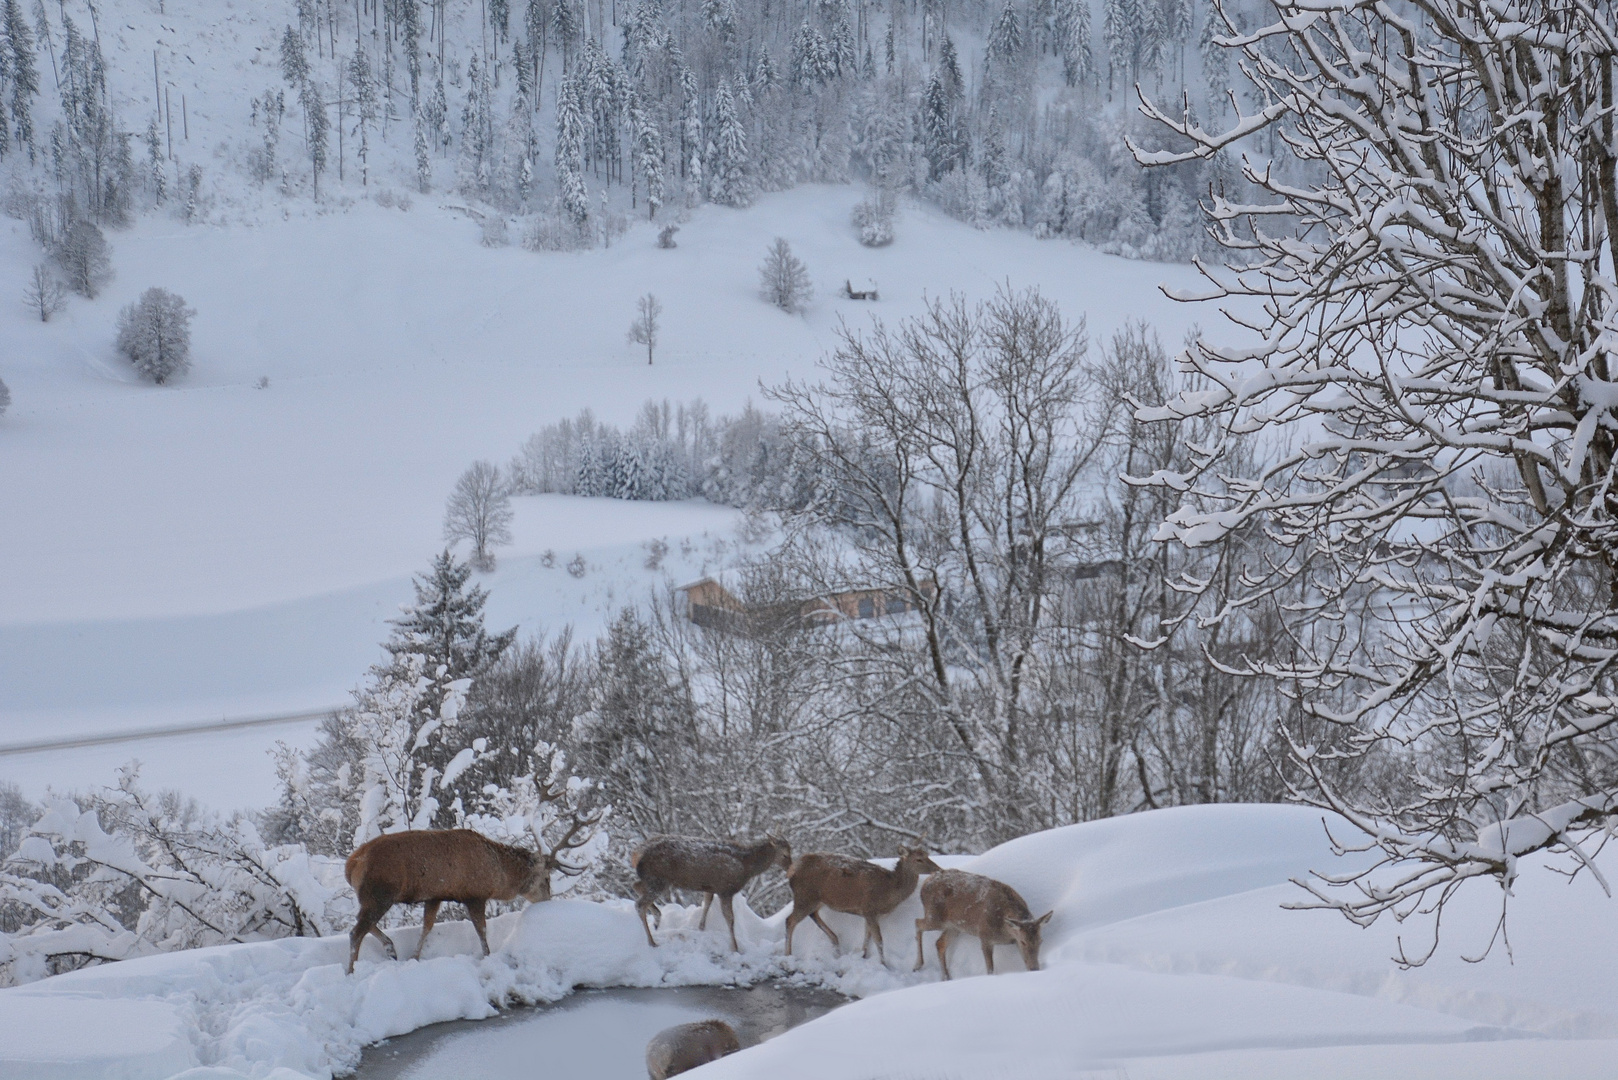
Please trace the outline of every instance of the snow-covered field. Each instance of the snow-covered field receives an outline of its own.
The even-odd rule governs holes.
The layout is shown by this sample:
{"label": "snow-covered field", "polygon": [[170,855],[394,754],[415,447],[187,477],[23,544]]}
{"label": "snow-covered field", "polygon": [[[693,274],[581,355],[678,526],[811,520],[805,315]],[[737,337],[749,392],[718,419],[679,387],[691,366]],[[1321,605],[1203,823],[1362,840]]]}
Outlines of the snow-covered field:
{"label": "snow-covered field", "polygon": [[[1056,910],[1045,936],[1044,971],[1028,975],[1009,946],[997,954],[998,975],[984,976],[976,942],[962,938],[952,953],[953,982],[942,984],[928,937],[929,967],[912,974],[914,896],[883,922],[893,969],[831,950],[821,932],[806,924],[793,959],[782,957],[784,912],[762,919],[738,904],[739,955],[728,952],[721,919],[698,935],[695,909],[669,910],[660,949],[649,949],[629,905],[553,900],[491,923],[492,957],[480,960],[469,924],[440,923],[421,962],[390,962],[370,942],[354,977],[343,975],[344,939],[292,940],[224,947],[123,962],[0,992],[0,1073],[9,1078],[160,1078],[201,1066],[195,1077],[321,1078],[355,1063],[362,1045],[444,1019],[489,1017],[502,1002],[555,1000],[578,986],[667,986],[796,976],[864,999],[708,1068],[703,1076],[820,1080],[830,1077],[1147,1077],[1179,1080],[1419,1076],[1426,1080],[1550,1077],[1611,1078],[1618,1049],[1618,923],[1600,889],[1586,878],[1571,884],[1538,866],[1524,872],[1511,905],[1511,958],[1499,945],[1482,964],[1459,959],[1487,942],[1499,899],[1486,885],[1465,895],[1446,917],[1445,947],[1427,968],[1400,972],[1390,962],[1395,926],[1360,931],[1333,914],[1281,910],[1301,893],[1286,879],[1332,863],[1318,814],[1287,806],[1219,806],[1158,811],[1036,834],[953,864],[1013,883],[1036,911]],[[858,941],[858,920],[827,915],[846,942]],[[414,930],[394,932],[402,954],[414,947]]]}
{"label": "snow-covered field", "polygon": [[[835,342],[838,323],[913,316],[928,295],[989,296],[998,283],[1041,287],[1071,318],[1087,317],[1093,348],[1131,319],[1148,319],[1171,347],[1198,316],[1212,325],[1218,315],[1168,301],[1157,285],[1194,283],[1191,268],[1128,261],[1012,232],[975,230],[920,205],[906,209],[893,247],[864,249],[847,222],[858,188],[812,187],[768,196],[746,212],[706,205],[679,233],[679,248],[662,251],[643,222],[610,249],[562,255],[480,247],[471,221],[426,197],[407,212],[360,201],[346,213],[248,226],[192,227],[161,217],[111,235],[118,276],[102,295],[41,324],[18,305],[0,304],[0,372],[15,401],[0,423],[0,548],[15,571],[0,576],[0,745],[62,735],[319,709],[340,703],[377,655],[385,620],[411,595],[408,582],[438,547],[444,501],[457,475],[478,457],[504,464],[535,429],[589,407],[605,420],[628,424],[645,399],[705,399],[716,412],[733,411],[787,375],[804,375]],[[737,515],[717,508],[544,498],[519,499],[516,541],[491,579],[490,624],[593,632],[615,605],[727,560]],[[141,744],[149,783],[181,786],[222,807],[269,800],[273,775],[260,748],[309,733],[307,724]],[[116,310],[154,283],[179,291],[195,309],[193,371],[175,386],[142,385],[112,349]],[[0,773],[29,792],[109,782],[130,746],[0,757]],[[757,265],[775,235],[788,237],[813,274],[819,298],[798,318],[757,299]],[[650,290],[666,305],[664,340],[651,367],[625,337],[635,296]],[[0,218],[0,280],[19,281],[37,255],[23,223]],[[844,278],[879,282],[880,303],[853,302],[835,296]],[[643,543],[667,537],[674,554],[658,573],[643,569]],[[578,551],[592,568],[578,581],[561,568]],[[552,570],[536,561],[548,549],[561,556]]]}

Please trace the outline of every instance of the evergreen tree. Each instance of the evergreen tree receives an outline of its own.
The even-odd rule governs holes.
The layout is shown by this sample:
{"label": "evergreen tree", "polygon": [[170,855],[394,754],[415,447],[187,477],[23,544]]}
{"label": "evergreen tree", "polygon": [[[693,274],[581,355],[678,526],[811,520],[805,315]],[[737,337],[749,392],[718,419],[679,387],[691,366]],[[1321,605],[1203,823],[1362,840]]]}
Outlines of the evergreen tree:
{"label": "evergreen tree", "polygon": [[715,100],[718,143],[713,198],[718,203],[743,208],[751,203],[751,187],[748,176],[749,161],[746,131],[738,116],[728,79],[720,78]]}
{"label": "evergreen tree", "polygon": [[635,136],[635,167],[644,180],[649,221],[654,218],[664,199],[663,150],[661,136],[657,126],[644,109],[636,105],[632,119]]}
{"label": "evergreen tree", "polygon": [[166,200],[166,169],[161,138],[157,127],[156,114],[150,120],[144,139],[147,151],[147,175],[155,203],[161,206]]}
{"label": "evergreen tree", "polygon": [[314,78],[304,79],[300,94],[300,100],[306,116],[308,146],[312,170],[314,193],[318,198],[320,174],[326,169],[328,160],[328,136],[330,123],[322,93]]}
{"label": "evergreen tree", "polygon": [[940,57],[937,73],[950,103],[959,102],[964,96],[965,87],[956,49],[950,36],[945,34],[940,49]]}
{"label": "evergreen tree", "polygon": [[418,110],[414,123],[414,146],[416,170],[419,191],[424,194],[430,190],[432,173],[429,152],[429,143],[424,113]]}
{"label": "evergreen tree", "polygon": [[[0,25],[9,47],[9,73],[11,87],[10,108],[15,140],[19,148],[26,148],[32,163],[35,156],[35,141],[31,109],[31,98],[39,93],[38,73],[35,66],[33,35],[25,18],[19,0],[4,0],[4,7],[0,11]],[[5,134],[0,127],[0,139]]]}
{"label": "evergreen tree", "polygon": [[1139,47],[1141,24],[1141,7],[1138,0],[1103,0],[1103,30],[1109,63],[1109,88],[1116,86],[1119,79],[1132,84],[1136,74],[1136,58]]}
{"label": "evergreen tree", "polygon": [[1089,78],[1092,63],[1090,11],[1088,0],[1055,0],[1055,30],[1056,48],[1062,60],[1065,81],[1070,87],[1079,85]]}
{"label": "evergreen tree", "polygon": [[575,75],[564,76],[558,93],[556,117],[557,133],[554,154],[554,162],[563,210],[576,227],[583,228],[589,217],[589,201],[583,178],[583,158],[585,135],[585,124],[581,105],[579,80]]}
{"label": "evergreen tree", "polygon": [[378,105],[375,83],[369,58],[362,45],[358,44],[348,66],[349,81],[353,91],[357,120],[357,131],[360,141],[357,153],[361,168],[362,186],[368,186],[369,128],[377,119]]}
{"label": "evergreen tree", "polygon": [[962,163],[954,112],[942,79],[936,72],[928,82],[923,94],[921,125],[923,141],[923,152],[929,164],[929,178],[935,181]]}
{"label": "evergreen tree", "polygon": [[428,128],[432,131],[434,140],[440,150],[447,150],[451,142],[448,105],[444,81],[441,74],[436,83],[434,91],[423,110]]}
{"label": "evergreen tree", "polygon": [[1007,0],[990,32],[987,45],[986,68],[997,76],[1003,77],[1014,70],[1020,58],[1023,46],[1023,36],[1021,24],[1015,7],[1011,0]]}

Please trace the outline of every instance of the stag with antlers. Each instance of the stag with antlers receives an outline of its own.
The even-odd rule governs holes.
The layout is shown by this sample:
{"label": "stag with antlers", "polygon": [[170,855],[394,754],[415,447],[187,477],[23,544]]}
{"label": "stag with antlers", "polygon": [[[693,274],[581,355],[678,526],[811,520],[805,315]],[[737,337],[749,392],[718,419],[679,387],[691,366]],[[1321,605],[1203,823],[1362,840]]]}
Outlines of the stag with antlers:
{"label": "stag with antlers", "polygon": [[553,768],[550,779],[541,783],[536,773],[533,786],[541,808],[561,809],[565,823],[560,838],[549,846],[532,813],[526,823],[538,846],[532,850],[498,842],[472,829],[417,830],[381,835],[361,845],[347,859],[344,875],[359,899],[359,913],[352,933],[347,972],[352,973],[365,934],[375,934],[395,961],[398,953],[377,923],[397,903],[424,903],[423,927],[413,958],[418,960],[443,902],[462,903],[476,930],[485,956],[489,954],[485,909],[489,900],[510,901],[520,896],[532,903],[551,899],[551,873],[579,875],[585,868],[564,862],[561,855],[590,843],[607,812],[604,807],[588,814],[579,809],[565,780],[558,780],[559,768]]}

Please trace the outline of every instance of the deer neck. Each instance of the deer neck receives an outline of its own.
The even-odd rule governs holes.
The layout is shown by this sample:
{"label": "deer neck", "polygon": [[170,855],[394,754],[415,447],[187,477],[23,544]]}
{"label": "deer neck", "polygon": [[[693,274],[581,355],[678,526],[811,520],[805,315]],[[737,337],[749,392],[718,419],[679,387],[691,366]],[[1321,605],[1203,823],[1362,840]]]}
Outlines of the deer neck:
{"label": "deer neck", "polygon": [[749,876],[756,876],[764,871],[774,857],[775,851],[773,843],[766,841],[762,841],[743,850],[743,856],[741,860]]}
{"label": "deer neck", "polygon": [[892,871],[888,871],[884,876],[888,893],[888,899],[903,899],[914,889],[919,878],[919,871],[913,864],[901,859]]}

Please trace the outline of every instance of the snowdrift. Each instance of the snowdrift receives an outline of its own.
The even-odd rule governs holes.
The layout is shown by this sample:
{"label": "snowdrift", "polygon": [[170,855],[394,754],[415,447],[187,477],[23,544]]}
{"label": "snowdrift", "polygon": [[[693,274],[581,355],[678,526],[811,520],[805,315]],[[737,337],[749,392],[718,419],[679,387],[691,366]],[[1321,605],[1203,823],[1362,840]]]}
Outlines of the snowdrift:
{"label": "snowdrift", "polygon": [[[1011,882],[1038,913],[1052,908],[1041,973],[1025,974],[1013,948],[1001,948],[995,977],[985,977],[976,941],[960,940],[950,956],[956,980],[941,984],[936,962],[913,974],[915,897],[883,921],[891,969],[848,949],[839,957],[812,923],[799,929],[795,957],[782,957],[784,911],[765,919],[737,904],[738,954],[729,953],[722,918],[698,933],[696,908],[667,908],[658,950],[648,949],[630,904],[557,900],[491,921],[492,957],[481,958],[468,923],[440,923],[421,962],[390,963],[370,941],[354,977],[342,974],[343,938],[289,940],[221,947],[102,966],[0,993],[0,1076],[146,1079],[197,1071],[194,1077],[323,1078],[355,1066],[362,1046],[440,1020],[487,1017],[507,1003],[556,1001],[577,987],[739,984],[780,976],[817,983],[864,999],[706,1069],[710,1077],[1070,1077],[1092,1073],[1152,1077],[1513,1076],[1610,1077],[1618,1052],[1618,925],[1612,901],[1588,878],[1569,883],[1543,867],[1525,871],[1509,903],[1511,957],[1500,943],[1481,964],[1461,960],[1486,946],[1500,911],[1500,892],[1483,884],[1446,914],[1444,946],[1427,968],[1400,972],[1389,960],[1397,933],[1423,935],[1426,927],[1380,925],[1362,932],[1330,913],[1282,910],[1301,894],[1287,879],[1333,863],[1319,813],[1289,806],[1223,806],[1166,810],[1030,835],[976,857],[946,861]],[[845,943],[859,941],[859,920],[827,914]],[[392,931],[402,955],[414,949],[416,929]]]}

